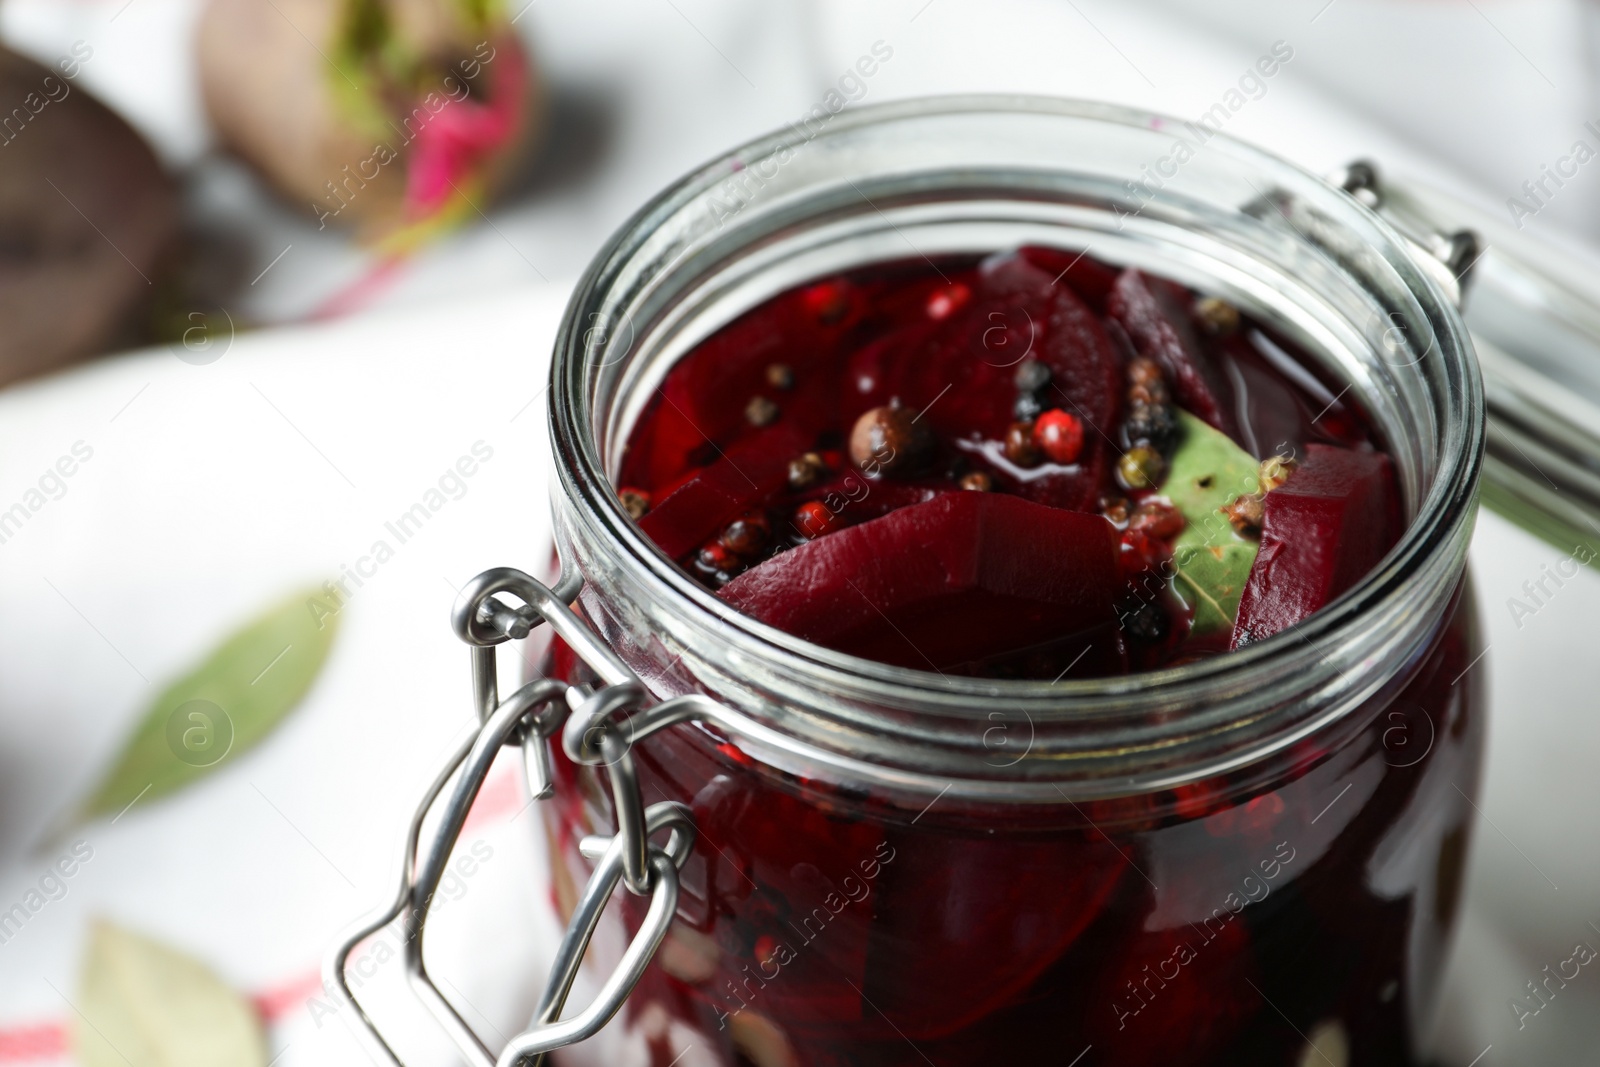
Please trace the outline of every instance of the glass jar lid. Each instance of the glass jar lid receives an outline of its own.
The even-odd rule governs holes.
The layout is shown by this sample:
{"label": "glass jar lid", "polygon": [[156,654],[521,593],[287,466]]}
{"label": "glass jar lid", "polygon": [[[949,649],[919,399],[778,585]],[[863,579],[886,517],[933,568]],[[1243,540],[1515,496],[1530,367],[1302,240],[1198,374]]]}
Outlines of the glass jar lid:
{"label": "glass jar lid", "polygon": [[1483,375],[1487,417],[1483,503],[1561,550],[1600,553],[1600,284],[1600,259],[1534,237],[1493,213],[1434,187],[1410,180],[1381,179],[1371,163],[1357,162],[1333,178],[1446,267],[1474,343]]}

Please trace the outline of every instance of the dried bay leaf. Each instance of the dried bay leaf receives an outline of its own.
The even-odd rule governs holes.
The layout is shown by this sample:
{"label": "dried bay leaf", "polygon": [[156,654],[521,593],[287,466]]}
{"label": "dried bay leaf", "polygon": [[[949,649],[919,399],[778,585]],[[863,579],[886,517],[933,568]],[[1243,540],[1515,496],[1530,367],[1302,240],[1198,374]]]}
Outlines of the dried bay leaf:
{"label": "dried bay leaf", "polygon": [[1174,589],[1193,611],[1192,634],[1201,635],[1231,630],[1238,613],[1240,597],[1258,552],[1258,542],[1238,535],[1221,509],[1240,495],[1259,491],[1258,462],[1232,439],[1181,408],[1177,412],[1183,439],[1172,457],[1162,491],[1185,516],[1186,527],[1173,543]]}
{"label": "dried bay leaf", "polygon": [[258,1017],[250,1003],[203,964],[170,947],[102,920],[92,927],[72,1023],[72,1044],[78,1061],[86,1067],[266,1067],[266,1040]]}
{"label": "dried bay leaf", "polygon": [[262,740],[300,701],[313,685],[330,651],[337,628],[337,615],[312,612],[306,604],[321,592],[304,590],[274,605],[226,639],[196,667],[167,686],[143,714],[117,760],[79,810],[78,820],[119,813],[138,799],[149,800],[181,789]]}

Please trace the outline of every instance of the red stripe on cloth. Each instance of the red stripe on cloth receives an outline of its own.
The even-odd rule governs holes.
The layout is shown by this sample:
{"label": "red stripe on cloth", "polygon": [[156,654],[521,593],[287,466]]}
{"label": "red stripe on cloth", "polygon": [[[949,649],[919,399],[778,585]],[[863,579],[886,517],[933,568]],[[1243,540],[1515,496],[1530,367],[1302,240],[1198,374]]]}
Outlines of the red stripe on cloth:
{"label": "red stripe on cloth", "polygon": [[64,1059],[68,1053],[68,1039],[65,1027],[60,1024],[48,1023],[0,1030],[0,1063],[22,1063]]}
{"label": "red stripe on cloth", "polygon": [[522,755],[519,749],[510,749],[498,758],[463,824],[462,834],[504,821],[518,814],[528,802],[520,780]]}
{"label": "red stripe on cloth", "polygon": [[265,1023],[272,1024],[278,1022],[287,1014],[303,1005],[312,997],[322,992],[320,969],[301,974],[279,986],[256,994],[251,1000]]}

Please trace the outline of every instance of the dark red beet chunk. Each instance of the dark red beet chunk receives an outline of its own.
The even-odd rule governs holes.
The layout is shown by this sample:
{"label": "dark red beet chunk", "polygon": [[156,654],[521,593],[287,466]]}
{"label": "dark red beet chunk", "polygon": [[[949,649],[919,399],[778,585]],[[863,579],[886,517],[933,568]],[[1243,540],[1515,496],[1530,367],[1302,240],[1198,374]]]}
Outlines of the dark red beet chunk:
{"label": "dark red beet chunk", "polygon": [[1390,460],[1382,454],[1313,444],[1308,446],[1305,461],[1282,487],[1266,495],[1260,549],[1242,596],[1231,644],[1235,648],[1266,638],[1298,623],[1354,585],[1380,561],[1398,535],[1398,502]]}
{"label": "dark red beet chunk", "polygon": [[1089,1017],[1095,1022],[1096,1043],[1109,1050],[1116,1064],[1207,1063],[1246,1025],[1262,1003],[1251,983],[1261,981],[1250,955],[1250,938],[1244,922],[1223,907],[1203,923],[1183,924],[1173,930],[1148,934],[1137,949],[1111,958],[1094,988],[1096,1002]]}
{"label": "dark red beet chunk", "polygon": [[[862,349],[851,360],[848,376],[861,392],[858,411],[895,399],[924,415],[936,430],[994,467],[1003,486],[1030,500],[1072,510],[1092,510],[1114,456],[1108,455],[1122,405],[1122,361],[1097,318],[1073,291],[1017,253],[985,259],[977,272],[978,294],[947,320],[914,323]],[[1085,446],[1073,465],[1050,465],[1023,470],[1007,463],[998,445],[1013,420],[1016,369],[1026,358],[1040,362],[1052,372],[1043,396],[1046,408],[1061,408],[1084,422]]]}
{"label": "dark red beet chunk", "polygon": [[[993,254],[873,264],[780,293],[712,333],[669,370],[630,433],[617,476],[643,532],[705,588],[740,596],[781,574],[808,580],[809,545],[948,495],[993,494],[1061,511],[1103,516],[1123,534],[1122,570],[1098,629],[1080,641],[1057,603],[999,597],[978,587],[946,589],[922,611],[860,614],[870,606],[848,583],[765,592],[763,604],[821,596],[822,603],[762,609],[829,646],[904,666],[1004,678],[1086,677],[1156,668],[1221,651],[1233,632],[1225,626],[1193,631],[1190,606],[1171,589],[1174,541],[1197,516],[1150,520],[1163,505],[1165,471],[1185,444],[1180,415],[1185,409],[1219,427],[1256,460],[1322,443],[1368,452],[1376,445],[1358,409],[1286,340],[1219,299],[1204,300],[1173,282],[1105,264],[1071,250],[1027,247]],[[1049,551],[1018,535],[1010,556],[1054,566]],[[1377,557],[1353,540],[1348,556],[1352,576]],[[893,596],[933,596],[929,590],[896,587]],[[768,567],[800,546],[803,555]]]}
{"label": "dark red beet chunk", "polygon": [[792,634],[836,650],[902,667],[948,671],[1053,645],[1098,646],[1108,656],[1115,646],[1113,605],[1120,587],[1115,529],[1102,517],[1050,508],[1006,495],[964,492],[947,495],[823,537],[769,559],[729,583],[720,594],[746,614]]}
{"label": "dark red beet chunk", "polygon": [[[1119,883],[1129,876],[1125,859],[1103,839],[1016,842],[987,837],[941,837],[911,832],[895,837],[896,866],[888,868],[882,886],[881,911],[901,919],[892,929],[879,928],[869,951],[865,995],[914,1041],[939,1038],[961,1030],[1012,1002],[1070,947],[1096,918]],[[1051,899],[1056,905],[1044,921],[1035,915],[1024,918],[1017,901]],[[1002,862],[1009,872],[1003,881],[993,875]],[[907,982],[907,970],[916,972],[917,981]]]}
{"label": "dark red beet chunk", "polygon": [[1203,356],[1201,346],[1186,309],[1191,297],[1185,289],[1165,279],[1151,278],[1131,268],[1117,278],[1107,305],[1111,316],[1123,326],[1140,355],[1157,361],[1174,381],[1176,402],[1215,427],[1236,437],[1229,393],[1225,383]]}
{"label": "dark red beet chunk", "polygon": [[700,469],[661,499],[640,522],[641,527],[667,555],[677,558],[694,549],[753,504],[777,492],[786,483],[790,458],[808,449],[811,443],[793,423],[781,422],[731,447],[712,463]]}

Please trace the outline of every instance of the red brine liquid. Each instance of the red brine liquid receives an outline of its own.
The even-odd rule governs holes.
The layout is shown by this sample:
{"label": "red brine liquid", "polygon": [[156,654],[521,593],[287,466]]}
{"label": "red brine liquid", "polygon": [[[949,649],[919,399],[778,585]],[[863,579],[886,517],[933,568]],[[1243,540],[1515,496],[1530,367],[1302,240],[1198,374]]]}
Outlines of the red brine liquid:
{"label": "red brine liquid", "polygon": [[[623,503],[667,556],[742,613],[820,646],[894,666],[948,675],[1055,680],[1119,675],[1189,662],[1289,631],[1369,574],[1399,538],[1404,519],[1393,467],[1358,405],[1283,338],[1224,302],[1139,271],[1116,269],[1074,252],[1032,247],[990,256],[891,262],[816,281],[768,300],[707,338],[669,371],[629,437],[617,484]],[[635,749],[646,800],[691,803],[702,837],[686,871],[680,921],[625,1015],[662,1067],[696,1043],[702,1062],[763,1067],[1020,1064],[1411,1064],[1457,898],[1481,735],[1474,678],[1460,679],[1476,652],[1470,593],[1463,588],[1428,652],[1369,706],[1279,756],[1227,776],[1119,800],[1027,806],[974,803],[953,790],[919,813],[865,790],[780,774],[699,725],[655,734]],[[584,875],[575,840],[611,825],[601,772],[559,761],[557,900],[565,914]],[[551,671],[576,682],[587,675],[558,644]]]}

